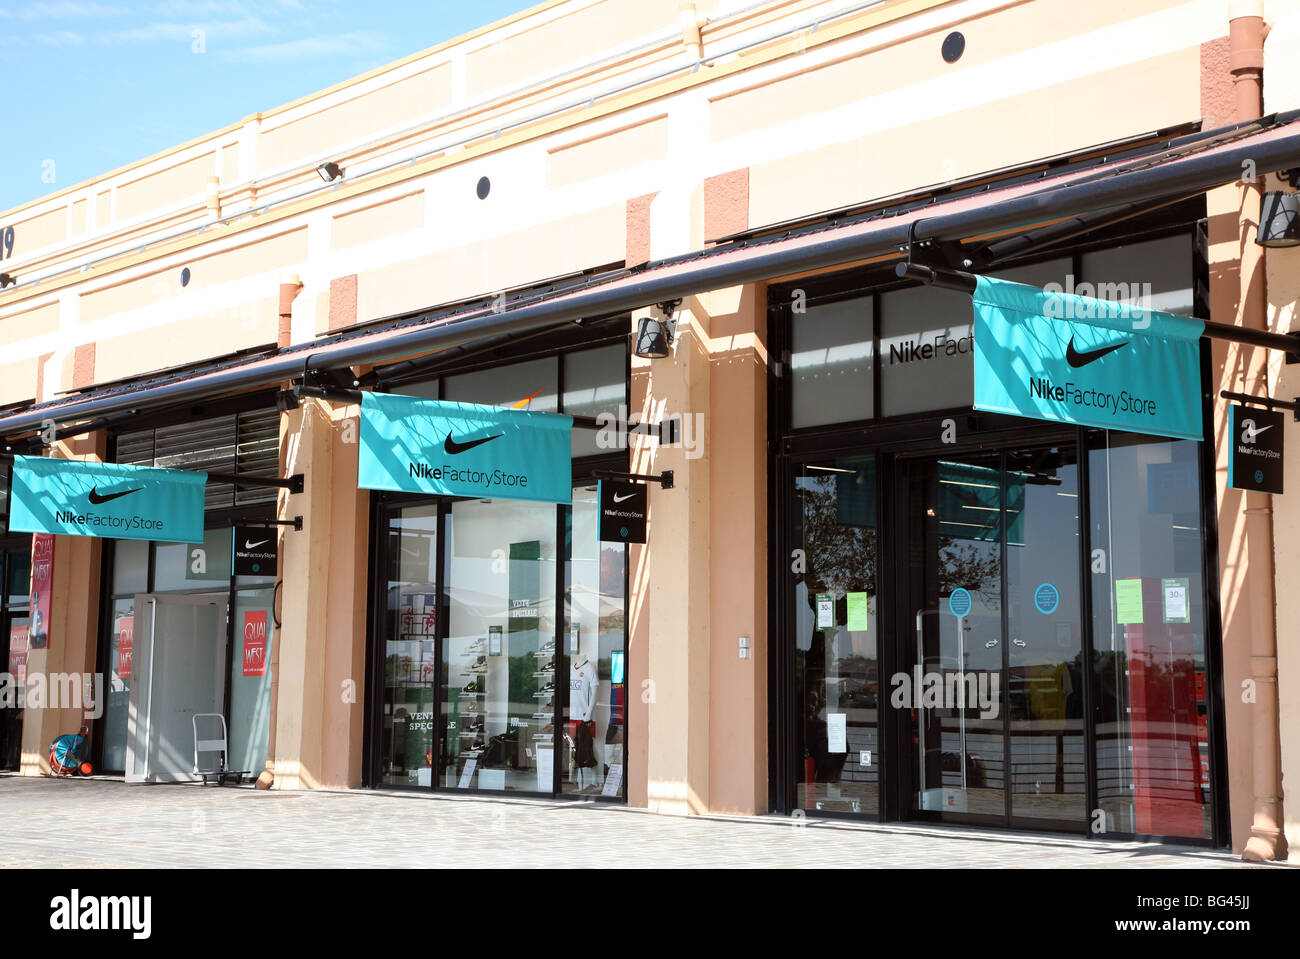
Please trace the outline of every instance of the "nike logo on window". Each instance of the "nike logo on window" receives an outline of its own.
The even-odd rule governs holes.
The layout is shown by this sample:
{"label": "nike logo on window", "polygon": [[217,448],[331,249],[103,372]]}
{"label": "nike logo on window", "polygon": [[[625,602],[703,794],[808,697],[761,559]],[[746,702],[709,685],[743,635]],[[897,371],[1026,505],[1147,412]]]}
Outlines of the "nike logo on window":
{"label": "nike logo on window", "polygon": [[140,491],[143,487],[106,494],[100,494],[97,489],[97,486],[93,486],[88,495],[88,499],[91,504],[102,504],[127,495]]}
{"label": "nike logo on window", "polygon": [[257,547],[265,544],[269,542],[269,539],[254,543],[246,540],[244,547],[245,550],[251,550]]}
{"label": "nike logo on window", "polygon": [[459,442],[454,439],[449,431],[444,444],[444,448],[447,454],[452,455],[460,454],[483,444],[502,437],[505,434],[500,434],[466,442]]}
{"label": "nike logo on window", "polygon": [[612,498],[614,503],[620,503],[635,496],[637,494],[633,493],[622,496],[621,497],[615,493]]}
{"label": "nike logo on window", "polygon": [[1082,367],[1100,359],[1106,355],[1127,345],[1129,341],[1125,341],[1101,348],[1080,353],[1075,350],[1072,337],[1067,347],[1066,356],[1067,363],[1074,368]]}

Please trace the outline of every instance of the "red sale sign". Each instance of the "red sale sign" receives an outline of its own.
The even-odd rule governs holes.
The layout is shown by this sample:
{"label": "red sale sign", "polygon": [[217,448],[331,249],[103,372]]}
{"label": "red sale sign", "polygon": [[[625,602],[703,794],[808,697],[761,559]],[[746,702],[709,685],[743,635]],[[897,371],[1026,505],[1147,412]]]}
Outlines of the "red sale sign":
{"label": "red sale sign", "polygon": [[47,649],[51,614],[54,552],[55,538],[52,534],[35,534],[32,538],[31,586],[30,649]]}
{"label": "red sale sign", "polygon": [[122,616],[116,622],[116,630],[118,638],[117,660],[115,672],[120,679],[130,679],[131,673],[133,646],[133,636],[134,616]]}
{"label": "red sale sign", "polygon": [[267,612],[265,610],[245,613],[244,621],[243,640],[242,675],[246,677],[266,675],[266,660]]}

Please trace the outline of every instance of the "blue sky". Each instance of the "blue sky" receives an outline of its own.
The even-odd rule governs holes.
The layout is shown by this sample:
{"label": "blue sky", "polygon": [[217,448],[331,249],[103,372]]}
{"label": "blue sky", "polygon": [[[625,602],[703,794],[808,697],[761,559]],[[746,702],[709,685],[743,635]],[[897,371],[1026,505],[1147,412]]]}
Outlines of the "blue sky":
{"label": "blue sky", "polygon": [[135,0],[0,0],[0,98],[5,114],[0,124],[0,211],[34,199],[346,79],[532,6],[537,0]]}

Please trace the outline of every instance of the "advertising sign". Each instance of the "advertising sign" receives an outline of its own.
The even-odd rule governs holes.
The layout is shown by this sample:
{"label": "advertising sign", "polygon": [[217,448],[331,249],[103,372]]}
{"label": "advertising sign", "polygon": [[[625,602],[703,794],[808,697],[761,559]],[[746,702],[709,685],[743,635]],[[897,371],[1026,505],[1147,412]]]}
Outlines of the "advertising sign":
{"label": "advertising sign", "polygon": [[46,533],[32,536],[31,583],[31,610],[29,630],[29,649],[48,649],[48,638],[51,616],[55,537]]}
{"label": "advertising sign", "polygon": [[1250,408],[1230,404],[1229,436],[1232,444],[1229,462],[1229,486],[1233,488],[1275,494],[1283,494],[1283,448],[1285,432],[1285,416],[1282,412]]}
{"label": "advertising sign", "polygon": [[973,299],[975,326],[975,409],[1052,421],[1196,440],[1203,437],[1200,390],[1199,339],[1205,324],[1190,318],[1136,308],[1123,303],[1080,296],[979,276]]}
{"label": "advertising sign", "polygon": [[362,488],[484,498],[497,498],[566,504],[571,502],[571,416],[423,399],[399,395],[368,392],[363,394],[358,486]]}
{"label": "advertising sign", "polygon": [[204,496],[207,473],[107,463],[95,463],[15,455],[12,471],[10,527],[11,531],[189,543],[204,542]]}
{"label": "advertising sign", "polygon": [[119,679],[131,679],[132,670],[134,614],[120,616],[116,621],[115,626],[118,642],[115,667],[114,671]]}
{"label": "advertising sign", "polygon": [[598,483],[599,521],[599,539],[605,542],[646,543],[648,502],[648,487],[638,483],[602,480]]}
{"label": "advertising sign", "polygon": [[237,576],[241,575],[274,576],[277,572],[278,553],[276,531],[270,527],[253,527],[235,526],[233,530],[232,551],[232,573]]}
{"label": "advertising sign", "polygon": [[264,676],[266,672],[267,614],[265,610],[246,612],[244,616],[242,654],[242,675],[246,677]]}

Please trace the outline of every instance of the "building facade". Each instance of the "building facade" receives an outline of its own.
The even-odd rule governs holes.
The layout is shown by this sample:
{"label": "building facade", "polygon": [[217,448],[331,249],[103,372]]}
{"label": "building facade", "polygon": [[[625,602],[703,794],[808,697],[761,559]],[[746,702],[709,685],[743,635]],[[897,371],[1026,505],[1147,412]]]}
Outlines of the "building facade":
{"label": "building facade", "polygon": [[[1,761],[27,775],[47,771],[49,740],[87,722],[97,768],[140,781],[193,778],[199,723],[225,724],[227,764],[272,788],[367,787],[593,797],[671,812],[850,816],[1174,838],[1280,858],[1300,822],[1295,714],[1294,555],[1287,498],[1233,487],[1228,392],[1291,399],[1285,340],[1298,294],[1294,250],[1255,243],[1264,195],[1288,192],[1280,173],[1300,166],[1300,69],[1292,63],[1300,6],[1292,2],[987,0],[769,1],[559,0],[0,215],[0,428],[8,453],[0,622],[10,639],[11,706],[0,720]],[[1059,294],[1065,304],[1122,303],[1143,309],[1133,335],[1161,364],[1174,355],[1190,428],[1157,426],[1155,365],[1055,416],[988,403],[986,369],[1020,369],[980,341],[986,279]],[[202,535],[178,541],[36,529],[27,517],[31,458],[204,472]],[[379,474],[418,423],[438,456],[512,449],[507,478],[481,488],[430,486],[414,461]],[[601,500],[610,481],[637,475],[650,505],[646,537],[606,535]],[[1116,349],[1072,326],[1067,357],[1077,371]],[[508,445],[525,434],[564,428],[558,460]],[[438,418],[455,403],[480,411],[464,433]],[[1166,315],[1209,325],[1181,343]],[[521,493],[544,463],[553,491]],[[1151,428],[1118,418],[1120,403],[1150,415]],[[89,720],[70,688],[97,690]]]}

